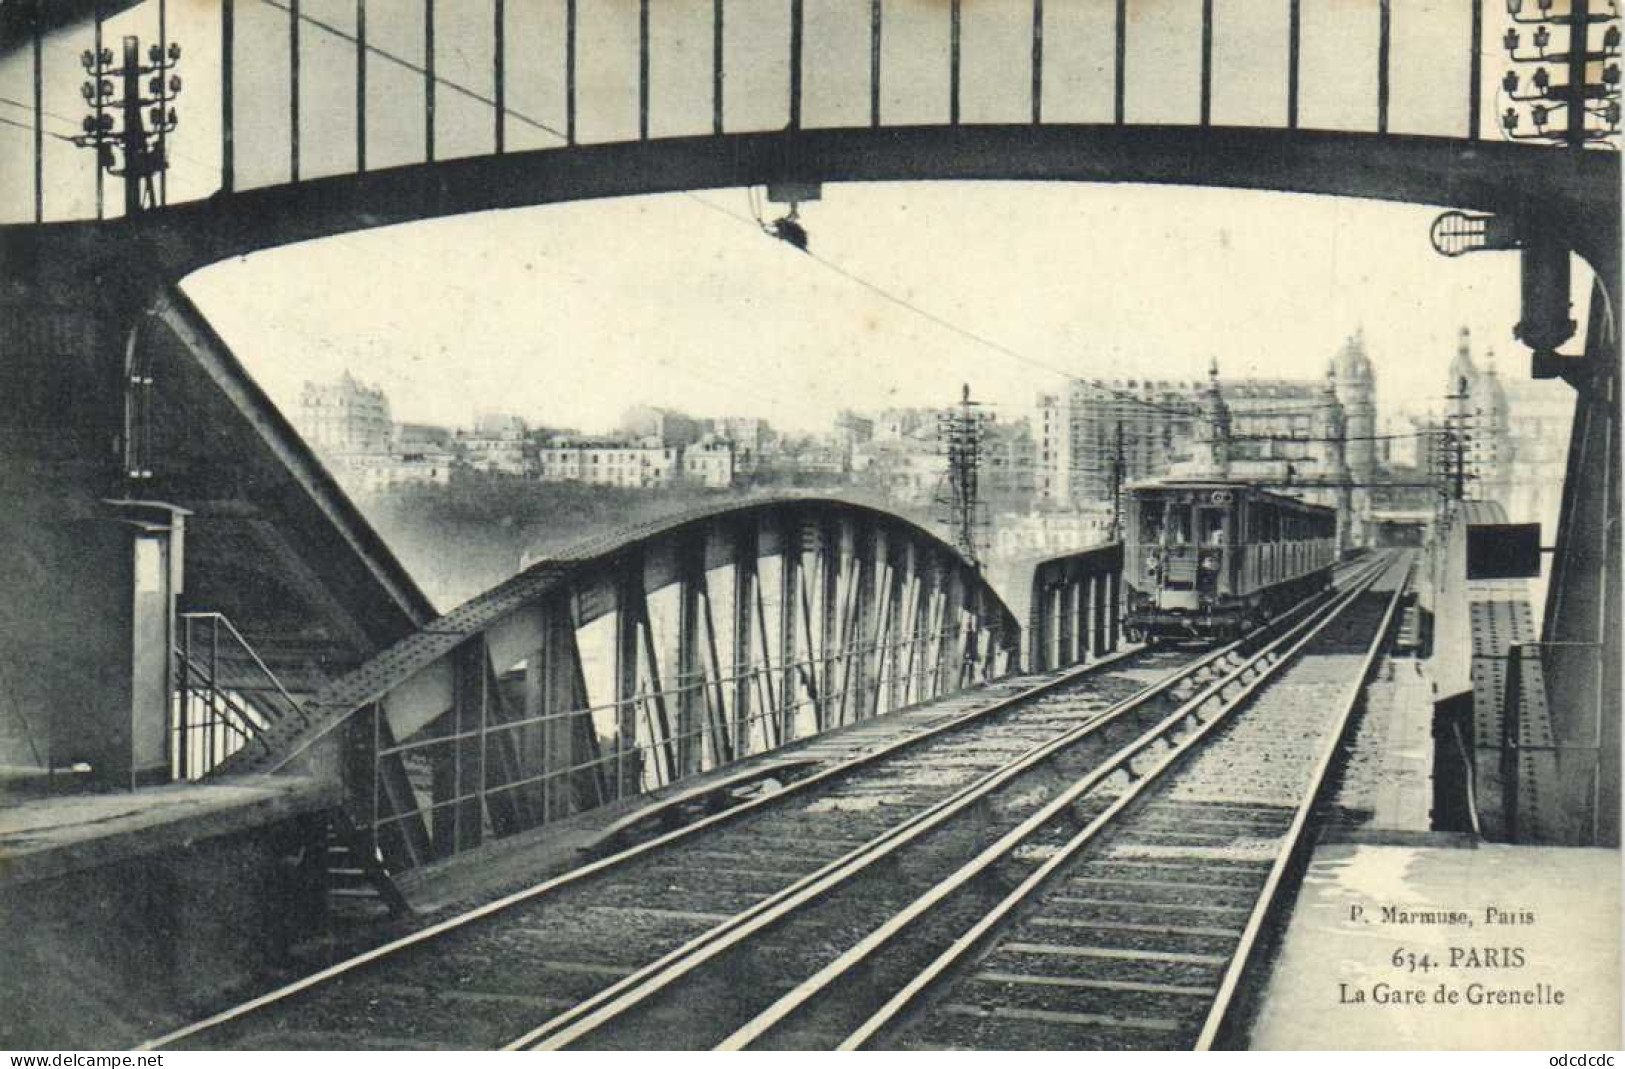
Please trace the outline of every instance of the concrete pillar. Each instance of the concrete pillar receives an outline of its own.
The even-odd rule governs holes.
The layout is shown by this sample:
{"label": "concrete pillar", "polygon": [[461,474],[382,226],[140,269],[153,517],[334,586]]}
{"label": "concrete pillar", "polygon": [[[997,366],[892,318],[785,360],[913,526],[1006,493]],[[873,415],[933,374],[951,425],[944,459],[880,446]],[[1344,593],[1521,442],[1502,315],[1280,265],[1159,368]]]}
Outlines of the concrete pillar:
{"label": "concrete pillar", "polygon": [[9,707],[0,713],[0,763],[47,772],[88,765],[85,777],[103,785],[127,787],[169,778],[168,731],[172,612],[183,559],[180,513],[167,507],[129,504],[124,477],[124,352],[134,318],[127,308],[99,304],[97,293],[33,292],[21,284],[27,264],[12,264],[18,285],[0,297],[0,363],[5,369],[5,403],[0,405],[0,582],[0,672],[9,690]]}

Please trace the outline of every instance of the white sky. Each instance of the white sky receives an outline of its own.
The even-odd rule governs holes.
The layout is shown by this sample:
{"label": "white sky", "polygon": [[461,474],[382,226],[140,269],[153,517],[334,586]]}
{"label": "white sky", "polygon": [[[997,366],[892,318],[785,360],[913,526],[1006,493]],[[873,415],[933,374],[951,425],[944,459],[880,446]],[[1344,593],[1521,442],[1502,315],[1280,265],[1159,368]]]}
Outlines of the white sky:
{"label": "white sky", "polygon": [[[289,405],[302,381],[350,370],[387,388],[398,418],[464,425],[478,409],[507,409],[541,422],[602,428],[630,403],[651,400],[703,414],[763,414],[783,427],[817,429],[839,408],[944,403],[968,380],[977,395],[1022,408],[1063,379],[901,308],[836,271],[847,271],[1037,362],[1080,376],[1193,378],[1217,355],[1226,375],[1314,376],[1351,331],[1363,325],[1385,408],[1439,396],[1459,326],[1502,353],[1502,372],[1523,376],[1527,358],[1509,334],[1517,316],[1516,258],[1505,254],[1439,259],[1426,238],[1437,209],[1266,193],[1117,186],[902,184],[833,186],[803,214],[822,264],[759,235],[740,190],[550,207],[418,224],[259,254],[194,275],[187,287],[272,396]],[[1469,5],[1451,0],[1411,0],[1393,7],[1391,130],[1457,136],[1464,132]],[[1379,0],[1320,0],[1303,6],[1301,123],[1308,129],[1374,129]],[[241,188],[287,180],[288,19],[280,0],[241,0],[236,6],[236,171]],[[304,0],[301,39],[303,176],[344,172],[355,164],[353,0]],[[1215,0],[1214,122],[1279,126],[1284,120],[1287,0]],[[169,36],[185,45],[169,193],[176,202],[213,193],[219,174],[220,8],[210,0],[170,0]],[[1202,0],[1134,0],[1128,32],[1127,101],[1129,122],[1195,122]],[[401,65],[423,55],[421,7],[406,0],[374,0],[368,72],[368,156],[374,168],[419,161],[423,146],[422,78]],[[491,110],[466,94],[491,92],[491,0],[439,0],[436,10],[439,157],[490,152]],[[563,0],[507,4],[509,148],[552,147],[563,124]],[[1031,3],[1006,0],[964,5],[964,120],[1024,122],[1028,114]],[[664,0],[652,7],[651,122],[656,138],[710,129],[710,0]],[[580,136],[588,143],[636,135],[636,0],[580,4]],[[1046,7],[1044,103],[1050,121],[1109,121],[1112,75],[1110,3]],[[810,127],[867,122],[868,0],[823,0],[808,7],[804,120]],[[788,5],[730,0],[725,44],[727,129],[777,129],[785,123]],[[940,0],[887,0],[881,92],[886,123],[946,120],[947,22]],[[76,130],[84,26],[46,38],[45,111],[52,135]],[[89,155],[53,135],[45,141],[46,217],[82,217],[95,211]],[[0,125],[0,220],[26,219],[33,209],[29,130]],[[1484,4],[1483,69],[1486,136],[1496,136],[1504,4]],[[0,58],[0,117],[27,125],[32,74],[26,48]],[[104,38],[156,36],[156,4],[149,1],[109,22]]]}
{"label": "white sky", "polygon": [[[820,263],[756,232],[744,190],[545,207],[416,224],[272,251],[210,268],[188,280],[186,288],[277,401],[291,405],[301,382],[351,370],[387,389],[397,418],[465,425],[477,409],[507,410],[550,425],[608,426],[629,403],[648,401],[707,415],[759,414],[786,428],[824,428],[838,408],[945,404],[965,381],[979,397],[1022,408],[1065,380],[1042,365],[1083,377],[1196,378],[1215,355],[1225,376],[1317,376],[1348,334],[1363,326],[1384,410],[1440,396],[1459,326],[1472,328],[1476,349],[1498,348],[1503,374],[1522,375],[1526,356],[1510,336],[1518,305],[1516,257],[1505,253],[1444,260],[1427,243],[1434,209],[1271,193],[1120,186],[924,183],[832,186],[802,213]],[[865,279],[1036,364],[976,342],[875,294],[834,268]]]}

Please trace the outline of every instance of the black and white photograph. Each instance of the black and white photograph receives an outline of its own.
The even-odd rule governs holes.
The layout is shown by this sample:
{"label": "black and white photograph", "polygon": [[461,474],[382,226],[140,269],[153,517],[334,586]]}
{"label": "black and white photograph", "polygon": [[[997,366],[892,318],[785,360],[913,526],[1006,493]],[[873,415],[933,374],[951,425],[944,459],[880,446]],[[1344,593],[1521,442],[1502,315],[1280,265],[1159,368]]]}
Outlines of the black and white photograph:
{"label": "black and white photograph", "polygon": [[0,1046],[13,1066],[228,1064],[238,1051],[1547,1052],[1550,1066],[1608,1065],[1621,1044],[1621,13],[1616,0],[0,0]]}

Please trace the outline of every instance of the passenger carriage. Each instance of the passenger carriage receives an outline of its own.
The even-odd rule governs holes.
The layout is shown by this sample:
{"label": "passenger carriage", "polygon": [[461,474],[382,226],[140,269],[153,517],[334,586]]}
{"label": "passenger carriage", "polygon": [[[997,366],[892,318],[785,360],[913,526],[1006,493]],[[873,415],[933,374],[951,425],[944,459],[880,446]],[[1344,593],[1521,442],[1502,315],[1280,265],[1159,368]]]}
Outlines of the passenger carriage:
{"label": "passenger carriage", "polygon": [[1337,559],[1337,511],[1264,489],[1244,480],[1169,480],[1135,484],[1126,489],[1124,582],[1127,589],[1126,637],[1133,641],[1159,637],[1220,638],[1236,636],[1329,584],[1331,570]]}

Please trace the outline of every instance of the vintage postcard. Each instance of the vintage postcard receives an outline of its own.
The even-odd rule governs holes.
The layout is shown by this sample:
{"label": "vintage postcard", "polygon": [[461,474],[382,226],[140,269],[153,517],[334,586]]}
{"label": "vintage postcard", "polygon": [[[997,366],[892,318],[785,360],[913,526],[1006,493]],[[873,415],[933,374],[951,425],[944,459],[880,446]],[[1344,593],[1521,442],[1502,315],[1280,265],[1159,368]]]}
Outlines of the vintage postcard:
{"label": "vintage postcard", "polygon": [[116,1048],[140,1065],[197,1050],[1538,1050],[1590,1066],[1620,1047],[1620,11],[1608,0],[0,0],[0,1046],[46,1058]]}

